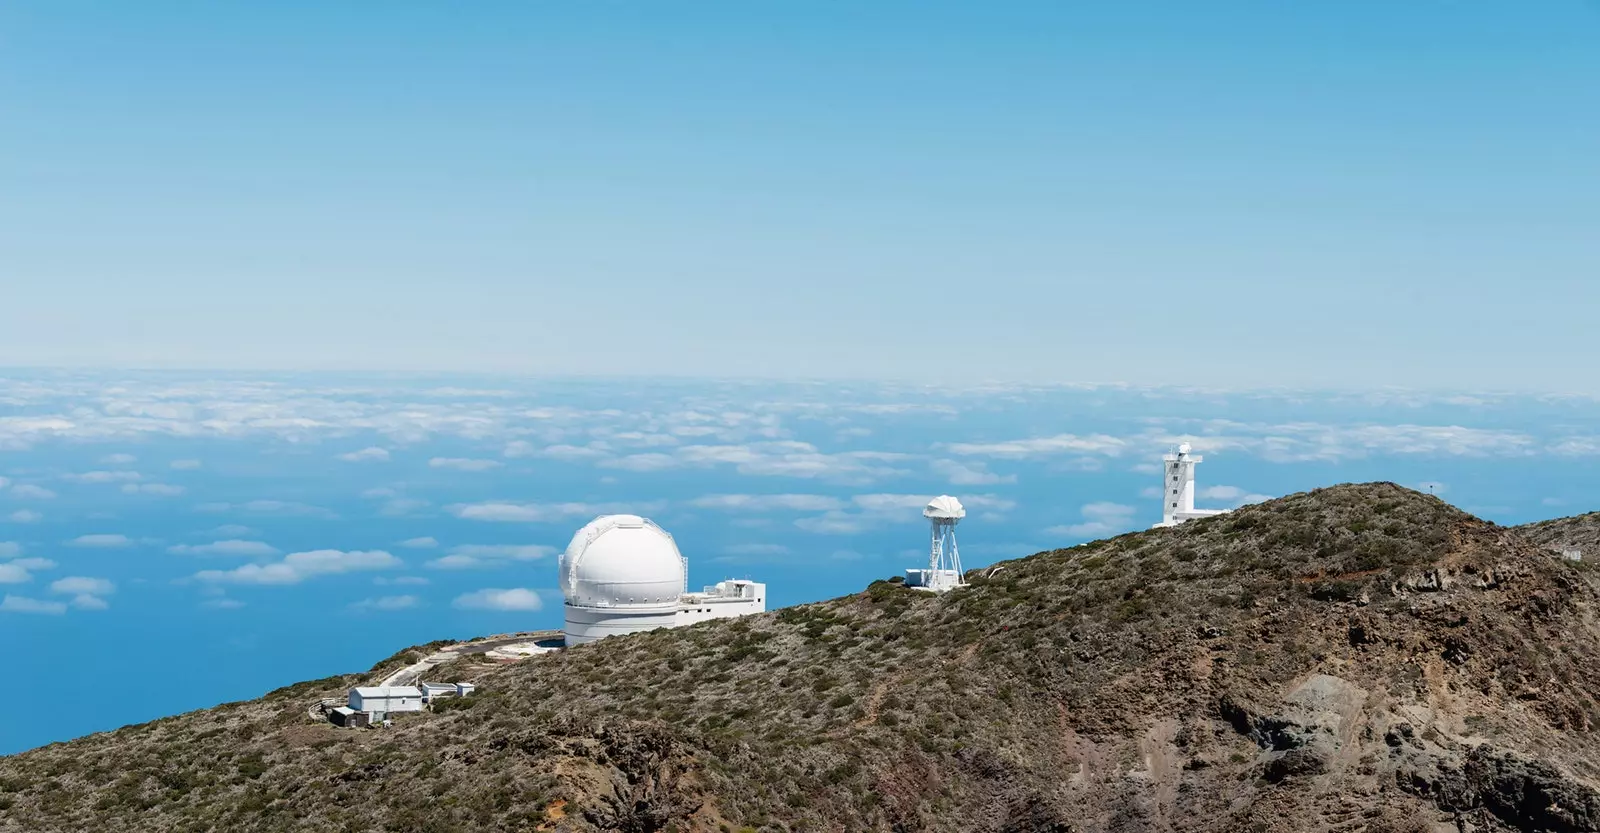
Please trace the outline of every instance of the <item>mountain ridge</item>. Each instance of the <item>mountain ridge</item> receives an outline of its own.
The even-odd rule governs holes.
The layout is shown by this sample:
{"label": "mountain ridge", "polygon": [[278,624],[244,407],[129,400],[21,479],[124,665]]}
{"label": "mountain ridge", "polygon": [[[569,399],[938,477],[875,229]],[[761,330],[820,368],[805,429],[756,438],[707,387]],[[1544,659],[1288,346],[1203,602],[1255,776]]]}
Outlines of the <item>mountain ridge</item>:
{"label": "mountain ridge", "polygon": [[1600,667],[1600,594],[1591,564],[1563,562],[1523,535],[1389,482],[1319,488],[1218,516],[1007,561],[969,574],[973,586],[937,597],[879,581],[859,593],[751,617],[613,639],[504,667],[441,667],[441,673],[474,676],[481,693],[435,713],[405,717],[392,730],[360,732],[309,723],[305,703],[342,692],[354,675],[288,686],[262,697],[0,758],[0,830],[664,830],[1261,831],[1600,831],[1600,707],[1587,677]]}

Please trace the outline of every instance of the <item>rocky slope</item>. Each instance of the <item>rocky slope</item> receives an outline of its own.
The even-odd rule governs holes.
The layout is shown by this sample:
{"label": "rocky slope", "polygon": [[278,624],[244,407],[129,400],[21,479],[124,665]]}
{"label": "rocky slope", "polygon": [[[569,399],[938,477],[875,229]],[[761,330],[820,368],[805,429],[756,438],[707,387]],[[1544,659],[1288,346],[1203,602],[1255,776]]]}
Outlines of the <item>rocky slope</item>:
{"label": "rocky slope", "polygon": [[356,679],[338,678],[0,759],[0,830],[789,831],[1359,831],[1417,833],[1600,831],[1600,598],[1586,564],[1562,562],[1515,533],[1393,484],[1363,484],[1302,493],[1216,517],[1007,562],[974,574],[973,587],[936,598],[881,581],[855,595],[745,619],[614,639],[507,667],[470,670],[483,692],[447,711],[410,717],[389,730],[349,731],[309,722],[304,706]]}
{"label": "rocky slope", "polygon": [[1577,548],[1583,552],[1585,558],[1600,559],[1600,511],[1586,514],[1532,523],[1514,528],[1517,532],[1530,540],[1554,550]]}

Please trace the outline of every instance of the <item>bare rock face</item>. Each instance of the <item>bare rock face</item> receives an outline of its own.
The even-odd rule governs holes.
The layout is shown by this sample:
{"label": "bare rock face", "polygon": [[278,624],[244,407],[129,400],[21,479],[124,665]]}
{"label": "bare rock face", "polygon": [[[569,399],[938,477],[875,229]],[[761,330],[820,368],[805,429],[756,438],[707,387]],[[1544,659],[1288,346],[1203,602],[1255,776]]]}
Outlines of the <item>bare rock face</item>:
{"label": "bare rock face", "polygon": [[879,581],[857,595],[744,619],[611,639],[506,667],[473,669],[480,693],[457,709],[405,718],[388,730],[352,731],[309,723],[305,705],[359,680],[354,674],[0,760],[0,831],[108,830],[941,831],[968,833],[1600,833],[1600,592],[1593,563],[1564,561],[1537,542],[1390,483],[1319,489],[1210,518],[1020,559],[970,577],[972,587],[936,597]]}

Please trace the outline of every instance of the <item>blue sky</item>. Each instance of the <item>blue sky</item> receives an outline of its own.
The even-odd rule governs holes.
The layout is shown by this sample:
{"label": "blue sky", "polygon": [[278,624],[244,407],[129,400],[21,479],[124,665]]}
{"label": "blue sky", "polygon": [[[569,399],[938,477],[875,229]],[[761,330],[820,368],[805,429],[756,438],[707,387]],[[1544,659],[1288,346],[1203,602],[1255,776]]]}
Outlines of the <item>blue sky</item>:
{"label": "blue sky", "polygon": [[[1187,437],[1204,452],[1202,505],[1225,506],[1337,482],[1384,479],[1433,489],[1468,510],[1507,524],[1595,508],[1600,425],[1592,311],[1600,306],[1600,6],[1590,2],[699,3],[123,3],[27,0],[0,5],[0,623],[13,675],[50,681],[56,720],[0,722],[1,753],[363,667],[407,644],[559,623],[550,554],[597,512],[649,514],[678,536],[697,584],[745,574],[769,582],[776,605],[839,595],[915,564],[924,539],[919,502],[948,490],[973,509],[960,534],[971,566],[1150,525],[1158,454]],[[109,705],[72,698],[104,678],[148,679],[156,652],[160,678]]]}
{"label": "blue sky", "polygon": [[[0,373],[0,629],[12,678],[45,681],[54,706],[52,721],[0,721],[0,753],[261,693],[296,681],[363,669],[409,644],[560,625],[554,555],[583,523],[599,513],[625,511],[648,515],[673,533],[690,562],[691,587],[739,576],[765,581],[774,606],[838,596],[924,562],[927,532],[919,508],[936,493],[957,494],[970,510],[958,533],[969,568],[1145,527],[1159,519],[1159,455],[1183,439],[1202,451],[1200,506],[1217,509],[1343,481],[1393,480],[1434,493],[1503,524],[1573,514],[1600,506],[1592,469],[1600,452],[1600,401],[1592,397],[1372,392],[1236,391],[1150,387],[673,381],[568,381],[465,375],[243,374],[56,370]],[[144,680],[110,701],[92,694],[104,679]]]}
{"label": "blue sky", "polygon": [[1600,8],[1589,2],[1098,3],[478,3],[467,9],[430,3],[118,4],[55,1],[8,3],[0,13],[0,281],[0,365],[498,371],[576,374],[1064,381],[1595,391],[1591,311],[1600,300],[1595,229],[1600,210]]}

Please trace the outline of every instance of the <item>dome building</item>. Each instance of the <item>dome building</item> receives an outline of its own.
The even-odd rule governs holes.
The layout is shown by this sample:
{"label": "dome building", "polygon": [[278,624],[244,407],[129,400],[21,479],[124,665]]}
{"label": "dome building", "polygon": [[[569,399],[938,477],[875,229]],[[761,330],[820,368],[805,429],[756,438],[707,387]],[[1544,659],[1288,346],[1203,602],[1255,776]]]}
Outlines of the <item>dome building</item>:
{"label": "dome building", "polygon": [[695,593],[687,593],[687,563],[670,534],[649,520],[635,515],[601,515],[578,531],[559,560],[559,583],[565,598],[565,643],[572,646],[611,636],[765,611],[765,585],[745,580],[728,580]]}

